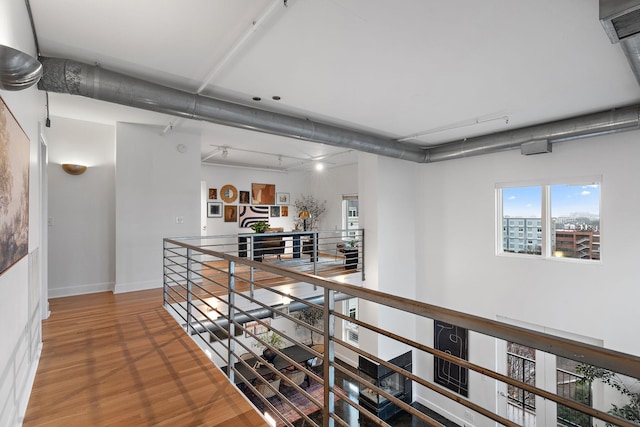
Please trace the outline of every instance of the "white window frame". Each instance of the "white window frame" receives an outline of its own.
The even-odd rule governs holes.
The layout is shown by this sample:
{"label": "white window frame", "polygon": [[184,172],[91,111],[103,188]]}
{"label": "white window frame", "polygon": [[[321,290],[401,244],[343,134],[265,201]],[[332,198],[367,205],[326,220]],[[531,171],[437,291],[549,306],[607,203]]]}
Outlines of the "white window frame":
{"label": "white window frame", "polygon": [[[498,256],[550,260],[564,262],[585,263],[602,263],[602,252],[601,250],[599,260],[562,257],[553,257],[551,251],[551,196],[551,187],[555,185],[569,185],[573,186],[598,184],[600,188],[599,212],[600,218],[600,228],[602,228],[603,221],[602,216],[602,209],[603,179],[601,175],[589,175],[591,176],[564,178],[560,179],[534,180],[511,182],[500,182],[495,184],[496,216],[495,251]],[[535,186],[542,187],[541,196],[541,217],[542,239],[542,248],[541,255],[533,254],[512,253],[504,251],[504,227],[502,189],[506,188],[529,187]],[[601,235],[600,240],[601,249],[603,245],[603,240]]]}
{"label": "white window frame", "polygon": [[[359,340],[359,329],[357,324],[344,320],[343,323],[343,340],[355,346],[359,345],[358,341],[351,340],[349,333],[355,333]],[[355,310],[355,319],[358,319],[358,298],[351,298],[351,299],[344,301],[343,309],[345,315],[349,316],[352,305]]]}
{"label": "white window frame", "polygon": [[[354,218],[349,215],[348,201],[358,201],[358,194],[346,194],[342,196],[342,230],[343,228],[342,236],[343,240],[349,240],[354,238],[357,234],[356,230],[360,227],[359,226],[353,229],[350,228],[349,225],[350,218]],[[358,202],[358,214],[357,218],[359,219],[360,208]]]}

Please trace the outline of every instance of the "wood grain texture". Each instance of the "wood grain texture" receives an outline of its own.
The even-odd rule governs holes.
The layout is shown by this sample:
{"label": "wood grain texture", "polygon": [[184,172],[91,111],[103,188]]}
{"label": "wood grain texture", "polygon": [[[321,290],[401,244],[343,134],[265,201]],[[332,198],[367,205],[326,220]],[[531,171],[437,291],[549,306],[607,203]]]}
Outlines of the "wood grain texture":
{"label": "wood grain texture", "polygon": [[43,349],[25,419],[24,426],[174,426],[266,426],[266,423],[245,398],[208,359],[162,307],[162,290],[157,289],[116,295],[109,292],[50,300],[52,315],[43,324]]}

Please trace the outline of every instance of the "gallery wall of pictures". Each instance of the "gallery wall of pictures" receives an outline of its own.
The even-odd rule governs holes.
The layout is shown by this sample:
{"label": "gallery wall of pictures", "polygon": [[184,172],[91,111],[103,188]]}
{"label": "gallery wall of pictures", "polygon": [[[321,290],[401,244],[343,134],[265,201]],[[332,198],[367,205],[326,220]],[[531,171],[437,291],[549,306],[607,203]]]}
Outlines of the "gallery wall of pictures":
{"label": "gallery wall of pictures", "polygon": [[218,188],[208,188],[207,218],[220,218],[226,223],[238,223],[239,228],[247,228],[258,221],[267,221],[271,218],[289,217],[290,192],[277,192],[275,184],[252,183],[250,189],[239,189],[231,184],[225,184]]}

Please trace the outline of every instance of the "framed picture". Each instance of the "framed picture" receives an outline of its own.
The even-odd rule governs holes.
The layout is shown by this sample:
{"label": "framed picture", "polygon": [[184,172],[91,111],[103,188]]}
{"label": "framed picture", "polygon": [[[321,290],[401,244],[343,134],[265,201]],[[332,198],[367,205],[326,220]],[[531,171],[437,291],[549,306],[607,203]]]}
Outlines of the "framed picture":
{"label": "framed picture", "polygon": [[[434,323],[434,348],[457,357],[464,360],[468,360],[468,330],[455,325],[435,320]],[[434,360],[434,381],[439,384],[444,386],[463,396],[468,396],[468,368],[459,365],[436,357]]]}
{"label": "framed picture", "polygon": [[237,205],[225,205],[224,208],[224,222],[237,222],[238,220],[238,209]]}
{"label": "framed picture", "polygon": [[270,217],[280,217],[280,206],[271,206],[270,209]]}
{"label": "framed picture", "polygon": [[[245,323],[244,328],[246,329],[245,333],[245,337],[251,337],[250,333],[253,333],[255,335],[263,334],[268,332],[268,326],[263,325],[256,321]],[[266,325],[270,325],[272,321],[268,318],[262,320]]]}
{"label": "framed picture", "polygon": [[239,226],[242,228],[249,228],[253,224],[262,221],[268,221],[269,215],[269,206],[255,206],[251,205],[249,206],[239,206]]}
{"label": "framed picture", "polygon": [[217,189],[215,188],[209,188],[208,193],[208,199],[213,200],[217,200]]}
{"label": "framed picture", "polygon": [[239,191],[239,203],[242,204],[250,204],[251,200],[250,199],[250,192],[248,191]]}
{"label": "framed picture", "polygon": [[212,218],[222,217],[222,203],[220,202],[208,202],[207,205],[207,217]]}
{"label": "framed picture", "polygon": [[28,137],[18,123],[2,99],[0,97],[0,275],[28,254],[29,214],[29,189],[30,145]]}
{"label": "framed picture", "polygon": [[252,204],[259,205],[275,205],[275,184],[268,184],[252,183]]}
{"label": "framed picture", "polygon": [[280,213],[282,217],[288,217],[288,206],[281,206]]}
{"label": "framed picture", "polygon": [[276,198],[276,204],[281,205],[289,205],[290,203],[290,193],[284,193],[278,192]]}

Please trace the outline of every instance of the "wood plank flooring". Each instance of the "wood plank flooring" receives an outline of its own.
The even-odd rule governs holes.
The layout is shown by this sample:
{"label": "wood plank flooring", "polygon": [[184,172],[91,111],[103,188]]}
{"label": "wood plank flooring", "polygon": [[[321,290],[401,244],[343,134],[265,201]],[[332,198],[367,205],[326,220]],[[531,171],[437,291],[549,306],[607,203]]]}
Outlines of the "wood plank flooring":
{"label": "wood plank flooring", "polygon": [[193,426],[267,426],[266,422],[208,359],[162,307],[162,290],[158,289],[115,295],[109,292],[50,300],[51,317],[43,323],[43,349],[25,419],[24,426]]}

